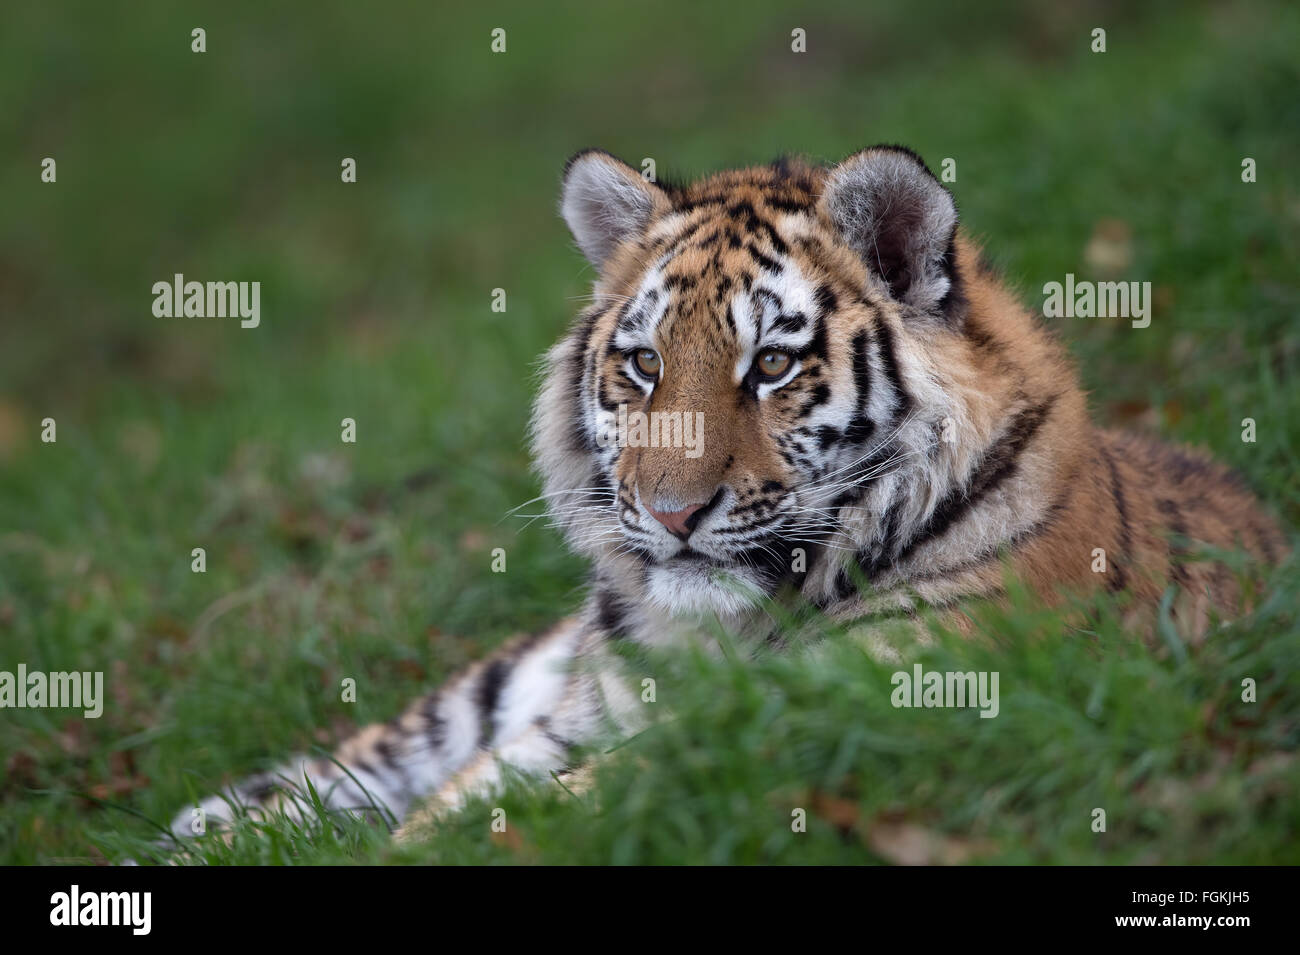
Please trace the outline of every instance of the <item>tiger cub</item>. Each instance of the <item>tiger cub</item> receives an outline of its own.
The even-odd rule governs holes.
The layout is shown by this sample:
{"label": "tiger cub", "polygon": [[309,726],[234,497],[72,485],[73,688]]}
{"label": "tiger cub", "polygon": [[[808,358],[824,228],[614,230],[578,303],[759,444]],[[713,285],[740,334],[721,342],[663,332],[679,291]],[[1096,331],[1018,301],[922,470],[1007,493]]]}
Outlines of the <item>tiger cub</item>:
{"label": "tiger cub", "polygon": [[[298,760],[227,791],[236,804],[299,814],[305,776],[331,808],[387,808],[396,820],[429,796],[442,811],[500,784],[504,767],[540,776],[567,767],[573,749],[638,727],[640,708],[610,649],[622,640],[657,646],[688,638],[700,621],[717,618],[743,641],[781,643],[763,606],[765,600],[811,602],[835,620],[901,614],[999,593],[1008,568],[1049,601],[1066,592],[1103,588],[1148,611],[1173,584],[1175,618],[1193,637],[1204,633],[1211,613],[1241,610],[1237,577],[1219,562],[1185,560],[1199,543],[1276,562],[1286,549],[1283,536],[1237,477],[1196,452],[1094,427],[1067,355],[986,266],[959,224],[953,198],[916,155],[906,149],[876,146],[827,169],[792,161],[717,174],[686,187],[652,183],[606,152],[582,151],[566,165],[560,209],[580,249],[597,271],[592,303],[550,353],[533,420],[532,443],[550,511],[572,547],[592,560],[589,595],[578,615],[506,647],[383,724],[364,729],[340,745],[333,760]],[[209,820],[228,820],[228,802],[217,795],[201,804]],[[189,835],[192,811],[177,817],[174,832]]]}

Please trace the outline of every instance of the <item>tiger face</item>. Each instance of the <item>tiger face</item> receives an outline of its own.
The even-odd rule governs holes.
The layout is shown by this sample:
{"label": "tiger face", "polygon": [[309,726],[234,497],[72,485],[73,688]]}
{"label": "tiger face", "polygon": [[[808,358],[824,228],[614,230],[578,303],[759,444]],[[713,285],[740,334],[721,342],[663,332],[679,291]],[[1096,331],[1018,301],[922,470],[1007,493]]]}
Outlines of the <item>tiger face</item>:
{"label": "tiger face", "polygon": [[599,272],[592,305],[553,355],[535,426],[536,446],[555,514],[577,548],[597,556],[621,554],[641,563],[648,600],[668,613],[711,611],[730,617],[807,574],[809,563],[846,534],[843,508],[908,451],[896,438],[919,409],[901,380],[894,334],[900,321],[951,324],[961,299],[951,262],[957,215],[946,189],[906,150],[870,149],[829,170],[789,162],[720,174],[686,188],[653,184],[605,152],[581,152],[567,166],[560,209],[579,246]]}

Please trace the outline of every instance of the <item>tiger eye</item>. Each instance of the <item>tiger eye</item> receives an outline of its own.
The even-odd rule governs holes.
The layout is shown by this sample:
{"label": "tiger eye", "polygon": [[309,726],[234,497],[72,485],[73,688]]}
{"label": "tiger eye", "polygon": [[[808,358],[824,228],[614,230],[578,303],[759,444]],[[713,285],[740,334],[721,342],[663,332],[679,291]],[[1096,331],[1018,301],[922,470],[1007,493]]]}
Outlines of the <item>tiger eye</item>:
{"label": "tiger eye", "polygon": [[790,366],[792,359],[788,353],[776,350],[766,350],[759,355],[757,365],[760,373],[769,378],[777,378],[786,372]]}
{"label": "tiger eye", "polygon": [[648,378],[654,378],[658,376],[662,364],[660,356],[653,349],[641,349],[636,352],[634,358],[638,370]]}

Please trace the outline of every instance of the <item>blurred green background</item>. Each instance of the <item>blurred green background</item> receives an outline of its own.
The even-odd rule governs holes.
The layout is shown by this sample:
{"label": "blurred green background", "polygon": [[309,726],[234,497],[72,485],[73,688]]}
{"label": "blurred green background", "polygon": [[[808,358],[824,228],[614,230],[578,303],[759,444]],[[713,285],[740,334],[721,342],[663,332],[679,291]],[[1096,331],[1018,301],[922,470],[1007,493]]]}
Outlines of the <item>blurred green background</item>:
{"label": "blurred green background", "polygon": [[[110,698],[103,719],[85,722],[59,710],[0,712],[0,862],[102,861],[150,831],[132,812],[164,820],[197,791],[400,710],[402,701],[519,631],[543,625],[579,603],[582,567],[550,531],[501,516],[536,493],[523,443],[538,357],[577,311],[592,277],[554,212],[561,164],[577,149],[597,145],[673,179],[798,152],[828,162],[876,141],[909,144],[935,168],[948,156],[958,163],[954,190],[964,221],[1033,307],[1065,273],[1153,282],[1157,306],[1150,329],[1104,320],[1061,321],[1101,419],[1202,444],[1244,471],[1291,527],[1300,515],[1297,291],[1300,13],[1293,3],[847,3],[650,4],[142,3],[11,4],[0,35],[0,669],[105,670]],[[1296,814],[1240,794],[1260,754],[1286,754],[1279,771],[1294,783],[1295,686],[1223,775],[1224,817],[1198,815],[1104,846],[1043,824],[1091,771],[1074,727],[1051,759],[1080,758],[1079,775],[1039,785],[1001,839],[1004,860],[1194,860],[1179,832],[1203,830],[1209,859],[1267,860],[1294,843]],[[560,822],[542,861],[891,861],[878,842],[849,840],[833,825],[787,851],[735,828],[735,798],[755,804],[813,771],[801,762],[731,779],[726,800],[698,793],[697,819],[661,845],[653,815],[584,825],[580,845]],[[1191,701],[1215,671],[1153,655],[1134,687],[1163,672],[1179,713],[1149,738],[1108,732],[1110,762],[1195,777],[1217,749]],[[180,271],[190,280],[261,281],[261,327],[243,330],[234,319],[155,319],[151,285]],[[957,757],[934,753],[908,792],[848,787],[864,815],[923,805],[934,828],[966,831],[973,816],[923,779],[963,779]],[[1262,624],[1241,633],[1281,685],[1296,663],[1294,573]],[[686,753],[728,745],[703,697],[681,700]],[[1012,734],[971,757],[1019,774],[1026,738]],[[823,788],[891,756],[869,746],[835,760]],[[361,836],[361,848],[298,849],[300,859],[387,858],[388,849]],[[463,838],[443,858],[506,859],[517,849]],[[761,695],[737,695],[739,724],[762,715]],[[489,551],[507,548],[508,573],[491,574]],[[358,679],[357,703],[338,702],[342,678]],[[190,573],[191,548],[207,549],[207,573]],[[42,418],[57,419],[57,444],[39,441]],[[357,420],[357,444],[339,442],[342,418]],[[40,182],[42,158],[57,159],[57,183]],[[340,182],[342,158],[356,158],[358,182]],[[665,771],[663,797],[693,778]],[[1257,161],[1258,182],[1241,182],[1242,157]],[[792,29],[807,31],[807,53],[790,52]],[[192,28],[205,28],[207,52],[191,53]],[[1094,27],[1107,30],[1107,52],[1090,52]],[[1111,798],[1138,799],[1139,773]],[[1240,441],[1244,417],[1257,420],[1258,441]],[[507,52],[490,52],[495,27],[506,29]],[[1026,655],[1024,679],[1052,680]],[[490,310],[494,288],[506,289],[507,312]],[[835,725],[816,728],[834,753]]]}

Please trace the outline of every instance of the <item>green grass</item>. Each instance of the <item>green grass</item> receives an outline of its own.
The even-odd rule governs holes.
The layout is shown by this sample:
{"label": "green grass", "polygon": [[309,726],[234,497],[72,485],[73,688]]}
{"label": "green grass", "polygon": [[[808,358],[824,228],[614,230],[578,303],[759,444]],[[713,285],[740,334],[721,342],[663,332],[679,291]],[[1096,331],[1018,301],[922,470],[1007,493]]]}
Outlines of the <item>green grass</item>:
{"label": "green grass", "polygon": [[[0,711],[0,863],[92,862],[134,856],[191,796],[399,712],[404,702],[517,632],[542,626],[579,604],[583,569],[549,531],[499,519],[536,492],[523,444],[536,356],[562,332],[591,279],[553,211],[560,167],[569,153],[594,144],[678,176],[796,151],[829,160],[876,141],[909,143],[933,164],[954,156],[961,215],[1033,306],[1043,283],[1090,272],[1084,251],[1099,222],[1120,219],[1133,235],[1125,278],[1154,283],[1158,302],[1150,329],[1104,320],[1061,321],[1101,420],[1203,445],[1244,472],[1290,528],[1300,519],[1300,329],[1295,264],[1300,256],[1300,90],[1294,5],[982,5],[976,17],[955,4],[826,5],[809,12],[764,2],[743,16],[695,9],[518,6],[481,13],[335,3],[295,13],[216,3],[179,14],[159,1],[122,16],[101,5],[49,3],[13,12],[0,36],[0,371],[0,669],[104,670],[109,701],[98,721],[51,709]],[[687,655],[643,661],[672,717],[618,750],[589,796],[552,784],[473,807],[427,843],[400,847],[365,826],[275,832],[207,851],[240,862],[891,862],[911,852],[942,862],[1299,862],[1300,572],[1293,563],[1277,573],[1259,610],[1196,648],[1142,644],[1106,611],[1087,635],[1026,604],[987,613],[992,646],[944,637],[921,658],[929,668],[1000,671],[1002,714],[892,708],[888,667],[838,638],[820,653],[746,662]],[[150,285],[172,275],[262,281],[263,326],[152,318]],[[511,836],[491,838],[488,810],[506,808]],[[489,54],[489,30],[508,28],[508,54]],[[358,183],[339,182],[341,157],[358,158]],[[788,53],[794,26],[808,29],[809,53]],[[1087,51],[1092,27],[1108,29],[1108,53]],[[189,53],[189,30],[207,28],[208,53]],[[58,159],[58,183],[39,182],[42,157]],[[357,419],[358,443],[339,442],[341,418]],[[58,443],[39,442],[43,417],[58,420]],[[495,546],[508,549],[508,573],[489,572]],[[190,573],[191,548],[207,549],[207,573]],[[1244,677],[1257,679],[1259,703],[1240,702]],[[1243,156],[1258,161],[1258,182],[1240,182]],[[340,702],[339,684],[356,679],[357,702]],[[508,292],[506,314],[488,308],[496,287]],[[1258,441],[1240,441],[1244,417],[1256,419]],[[795,808],[807,809],[807,832],[790,831]],[[1090,830],[1097,807],[1107,810],[1107,833]]]}

